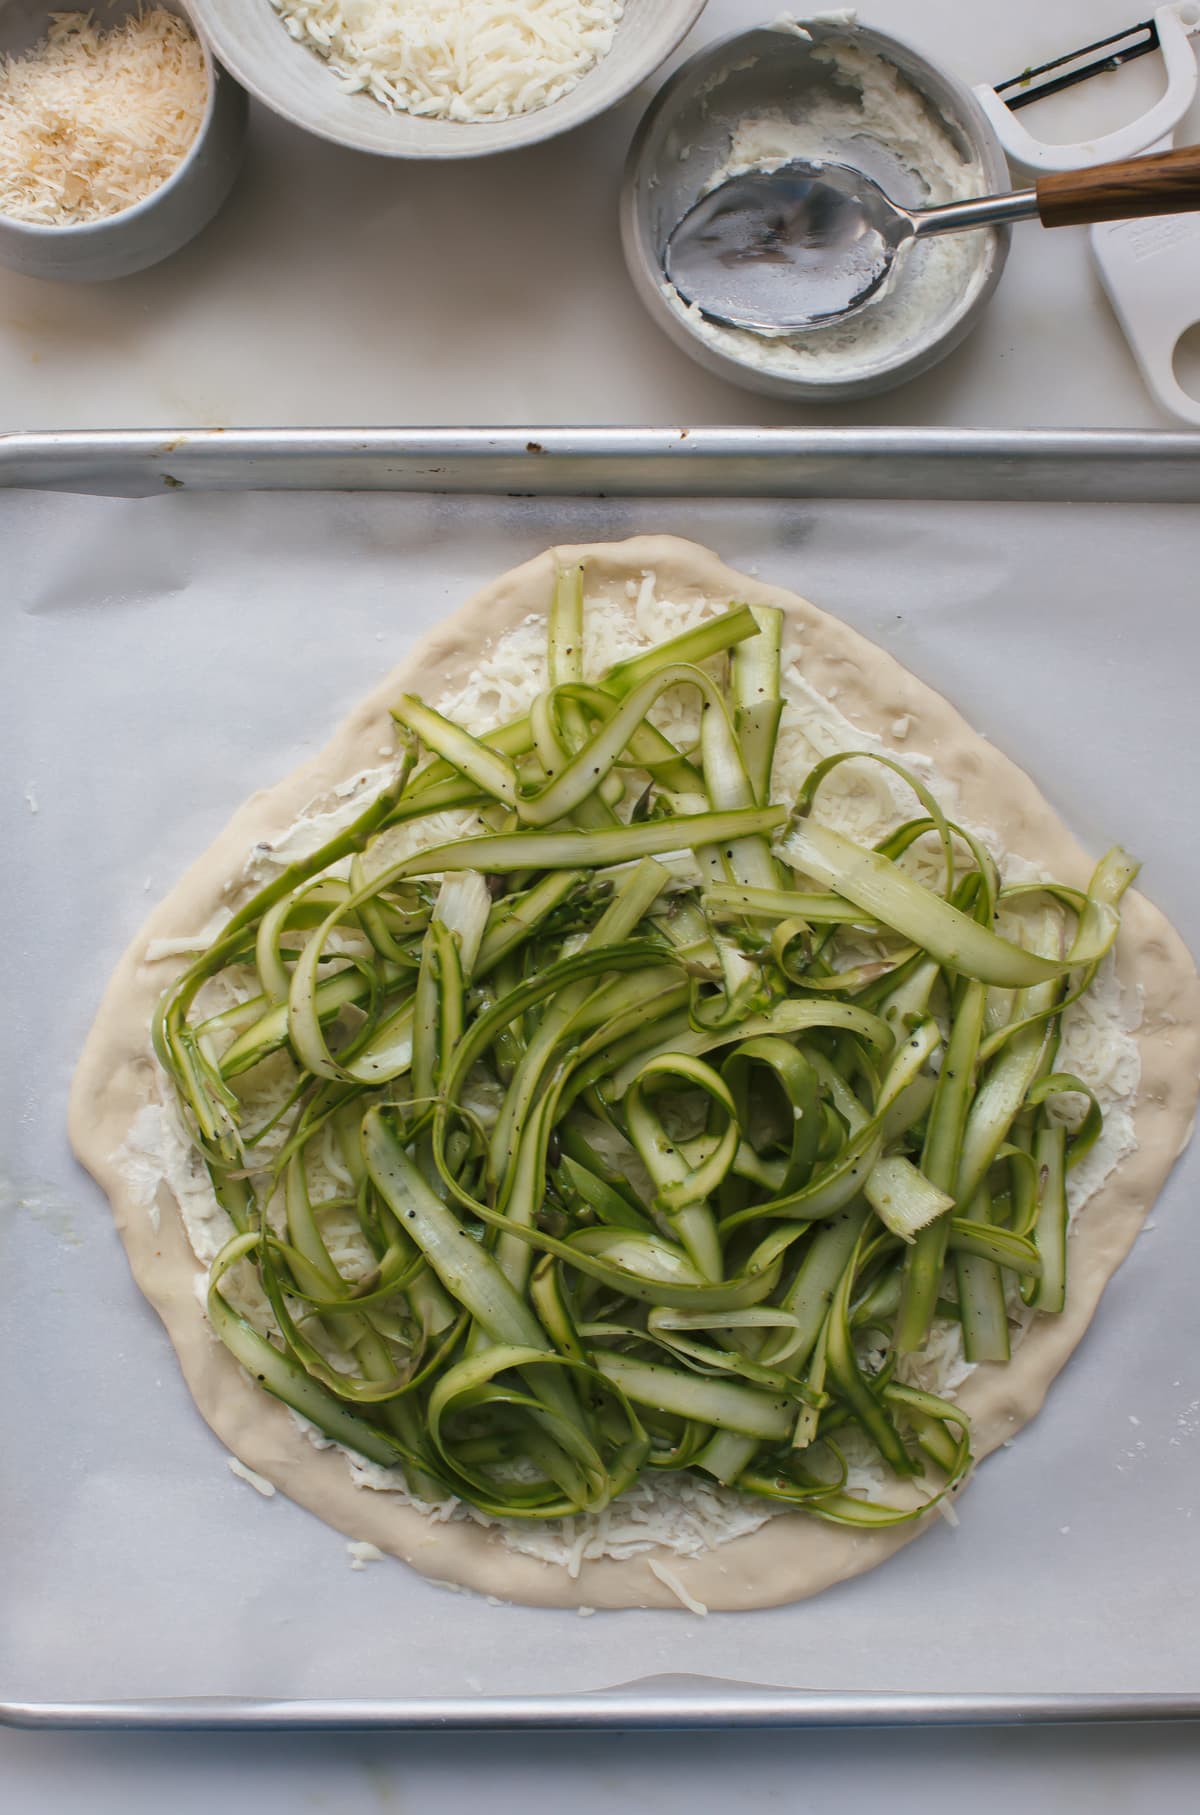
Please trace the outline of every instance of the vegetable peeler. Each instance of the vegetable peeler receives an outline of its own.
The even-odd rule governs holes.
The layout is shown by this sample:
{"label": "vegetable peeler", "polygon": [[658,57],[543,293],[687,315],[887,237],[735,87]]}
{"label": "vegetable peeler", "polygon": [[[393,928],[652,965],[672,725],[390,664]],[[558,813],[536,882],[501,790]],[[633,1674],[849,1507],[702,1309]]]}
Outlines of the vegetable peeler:
{"label": "vegetable peeler", "polygon": [[[974,92],[1009,157],[1038,172],[1075,170],[1150,150],[1165,151],[1173,147],[1175,130],[1197,97],[1198,72],[1193,40],[1200,32],[1200,0],[1177,0],[1157,8],[1151,18],[993,86],[979,85]],[[1180,213],[1151,219],[1102,222],[1090,228],[1090,244],[1099,275],[1149,391],[1164,410],[1189,423],[1200,427],[1200,399],[1188,394],[1175,375],[1175,355],[1183,337],[1200,322],[1200,217]],[[1161,55],[1166,77],[1165,91],[1147,111],[1108,134],[1074,144],[1050,144],[1036,138],[1019,116],[1030,104],[1141,57]]]}

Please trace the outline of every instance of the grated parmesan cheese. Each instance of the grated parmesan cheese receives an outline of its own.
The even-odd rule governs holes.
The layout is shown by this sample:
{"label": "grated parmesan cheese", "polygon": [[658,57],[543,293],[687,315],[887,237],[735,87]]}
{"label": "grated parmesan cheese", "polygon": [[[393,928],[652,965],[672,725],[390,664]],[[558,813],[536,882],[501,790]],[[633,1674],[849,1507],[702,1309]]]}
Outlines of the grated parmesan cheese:
{"label": "grated parmesan cheese", "polygon": [[271,0],[290,35],[324,57],[344,93],[365,93],[391,110],[463,122],[498,121],[540,109],[560,99],[610,50],[624,0]]}
{"label": "grated parmesan cheese", "polygon": [[158,7],[131,15],[109,32],[98,29],[89,13],[53,14],[46,39],[23,55],[0,58],[0,214],[32,224],[55,226],[82,224],[115,215],[155,192],[175,170],[197,135],[207,106],[208,74],[203,51],[185,19]]}

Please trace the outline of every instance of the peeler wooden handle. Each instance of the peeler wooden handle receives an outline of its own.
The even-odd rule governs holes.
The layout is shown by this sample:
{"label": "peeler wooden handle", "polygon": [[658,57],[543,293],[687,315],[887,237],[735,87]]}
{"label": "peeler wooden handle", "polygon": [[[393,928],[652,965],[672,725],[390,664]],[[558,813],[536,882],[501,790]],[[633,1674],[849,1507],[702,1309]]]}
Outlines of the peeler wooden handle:
{"label": "peeler wooden handle", "polygon": [[1148,156],[1136,157],[1088,168],[1042,176],[1035,185],[1038,214],[1044,226],[1051,227],[1181,212],[1200,209],[1200,146],[1192,146]]}

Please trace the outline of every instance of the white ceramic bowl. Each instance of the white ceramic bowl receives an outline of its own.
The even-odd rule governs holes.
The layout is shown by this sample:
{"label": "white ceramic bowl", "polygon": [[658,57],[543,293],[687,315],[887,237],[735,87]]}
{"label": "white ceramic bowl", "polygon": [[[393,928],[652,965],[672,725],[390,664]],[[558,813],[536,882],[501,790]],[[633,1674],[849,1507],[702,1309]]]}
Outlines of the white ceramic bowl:
{"label": "white ceramic bowl", "polygon": [[[156,0],[168,9],[188,16],[200,40],[208,72],[208,102],[197,136],[179,166],[157,190],[130,208],[93,222],[56,226],[27,223],[0,215],[0,262],[29,277],[83,281],[106,280],[128,275],[159,262],[191,240],[216,214],[231,189],[241,163],[247,113],[246,95],[212,58],[192,0]],[[45,37],[52,14],[71,10],[71,0],[0,0],[0,52],[21,54]],[[118,4],[95,7],[98,23],[107,28],[135,9],[139,0],[118,0]]]}
{"label": "white ceramic bowl", "polygon": [[[736,128],[749,118],[780,117],[799,126],[848,93],[828,56],[842,44],[889,76],[899,74],[957,159],[964,161],[985,193],[1010,187],[1004,151],[978,102],[962,82],[901,39],[828,15],[813,15],[803,35],[781,23],[734,35],[707,46],[676,70],[656,95],[636,132],[627,161],[621,203],[621,228],[626,260],[635,288],[650,314],[674,341],[707,369],[750,390],[799,401],[876,395],[927,370],[958,344],[977,320],[998,281],[1010,243],[1008,226],[961,235],[962,252],[948,281],[915,293],[929,266],[906,259],[886,297],[847,322],[794,337],[798,351],[785,371],[766,350],[780,345],[751,335],[714,331],[672,294],[664,273],[665,247],[672,228],[723,169]],[[864,170],[901,204],[921,204],[924,192],[901,147],[860,135],[845,124],[820,153]]]}
{"label": "white ceramic bowl", "polygon": [[391,111],[365,94],[344,94],[318,54],[292,39],[269,0],[190,0],[219,58],[251,93],[292,123],[343,146],[396,158],[454,159],[497,153],[533,144],[578,126],[620,101],[664,62],[703,11],[706,0],[627,0],[611,49],[566,96],[548,106],[501,122],[463,123]]}

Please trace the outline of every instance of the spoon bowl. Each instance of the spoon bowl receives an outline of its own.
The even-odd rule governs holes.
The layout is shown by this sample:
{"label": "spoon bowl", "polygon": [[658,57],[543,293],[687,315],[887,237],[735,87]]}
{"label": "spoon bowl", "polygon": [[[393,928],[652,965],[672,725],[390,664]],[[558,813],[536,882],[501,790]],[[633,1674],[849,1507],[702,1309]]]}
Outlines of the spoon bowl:
{"label": "spoon bowl", "polygon": [[845,164],[798,158],[730,178],[705,194],[678,220],[665,245],[665,272],[677,292],[712,321],[768,337],[780,337],[852,316],[885,291],[902,250],[914,240],[1033,217],[1048,227],[1200,210],[1200,148],[1189,147],[1042,178],[1033,188],[924,208],[900,207],[868,174]]}
{"label": "spoon bowl", "polygon": [[862,172],[840,163],[794,160],[771,171],[755,171],[731,179],[709,192],[684,215],[667,241],[665,273],[680,294],[713,319],[773,337],[850,315],[867,305],[889,282],[897,251],[914,233],[910,214],[889,199],[880,186]]}

